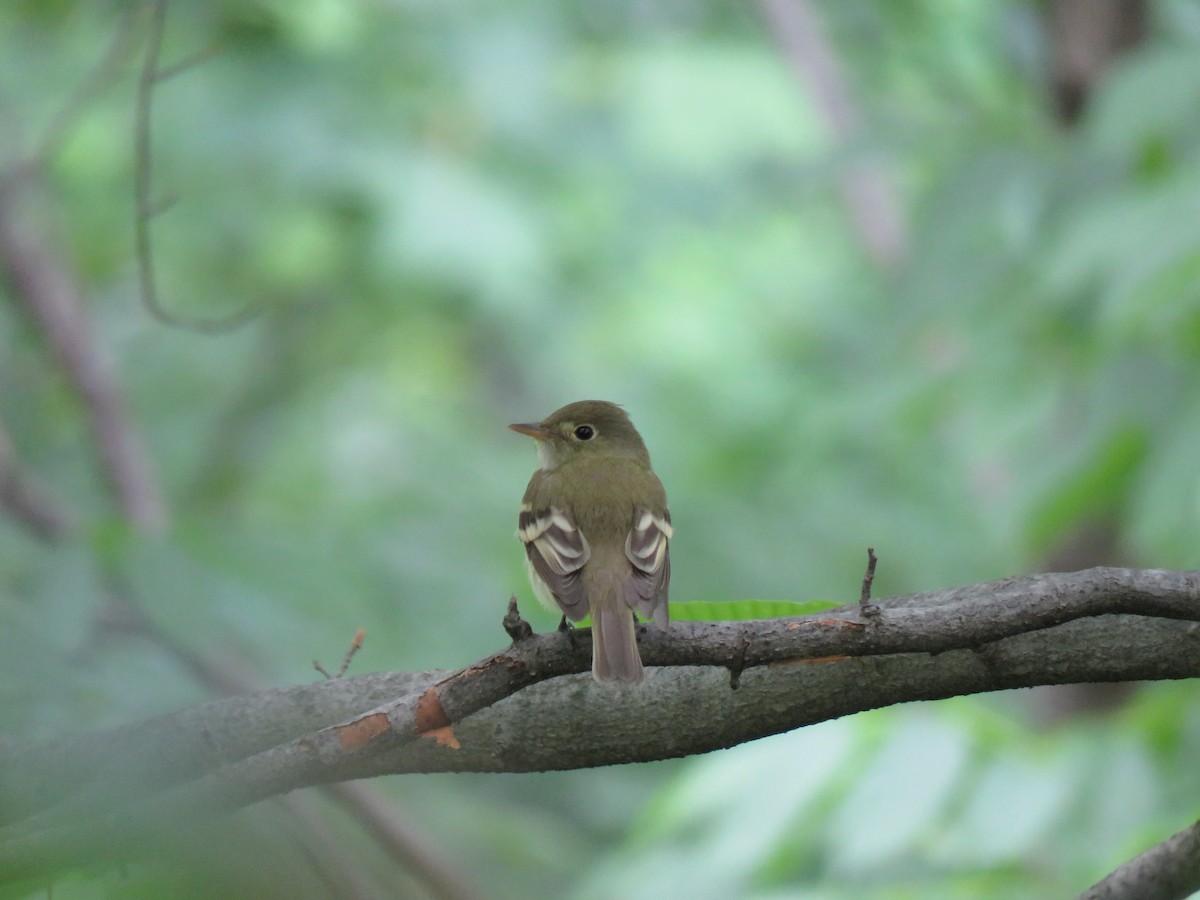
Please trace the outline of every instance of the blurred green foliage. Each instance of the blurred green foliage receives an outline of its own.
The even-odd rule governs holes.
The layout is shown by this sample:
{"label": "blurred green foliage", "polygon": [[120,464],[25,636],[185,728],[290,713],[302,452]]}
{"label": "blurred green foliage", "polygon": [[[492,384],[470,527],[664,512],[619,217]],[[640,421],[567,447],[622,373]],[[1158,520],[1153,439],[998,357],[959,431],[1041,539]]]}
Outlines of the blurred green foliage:
{"label": "blurred green foliage", "polygon": [[[511,591],[539,629],[555,622],[531,600],[514,531],[516,504],[534,462],[530,446],[503,428],[589,396],[624,402],[645,437],[672,499],[675,600],[856,600],[868,544],[880,553],[877,596],[1040,570],[1082,532],[1110,536],[1085,562],[1195,568],[1200,537],[1200,53],[1200,3],[1157,3],[1147,40],[1106,75],[1081,125],[1066,131],[1048,113],[1046,44],[1037,8],[1025,2],[821,4],[826,27],[871,126],[851,149],[838,144],[751,6],[708,4],[213,2],[171,5],[164,65],[214,45],[214,55],[157,86],[153,118],[155,191],[174,202],[153,224],[162,303],[179,314],[218,318],[252,305],[259,317],[231,334],[204,335],[163,326],[138,303],[131,223],[134,59],[74,119],[45,169],[43,211],[84,289],[97,337],[113,358],[170,503],[174,526],[161,538],[131,532],[106,494],[76,399],[15,302],[0,304],[0,416],[25,463],[81,519],[76,538],[52,547],[0,520],[0,731],[26,738],[131,720],[206,697],[205,688],[156,644],[96,626],[108,591],[126,591],[175,641],[274,685],[312,679],[311,658],[336,663],[359,625],[368,633],[353,671],[461,666],[504,644],[499,621]],[[1034,728],[1043,717],[1025,694],[858,715],[695,760],[598,771],[527,776],[390,778],[379,787],[495,897],[1061,897],[1194,818],[1200,707],[1189,685],[1155,685],[1110,717]],[[14,0],[0,6],[0,149],[6,169],[31,154],[115,33],[127,3]],[[907,208],[908,259],[889,274],[865,256],[836,186],[848,158],[878,160]],[[100,880],[123,896],[255,894],[280,849],[247,860],[228,854]],[[392,879],[377,852],[329,813],[371,878]],[[95,896],[93,880],[57,884],[55,897]]]}

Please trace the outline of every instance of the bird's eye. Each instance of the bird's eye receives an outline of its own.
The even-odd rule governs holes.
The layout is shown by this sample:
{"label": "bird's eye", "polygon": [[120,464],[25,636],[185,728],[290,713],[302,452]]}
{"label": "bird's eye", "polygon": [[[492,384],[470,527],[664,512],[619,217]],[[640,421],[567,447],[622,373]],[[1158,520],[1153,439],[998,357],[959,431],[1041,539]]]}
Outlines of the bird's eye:
{"label": "bird's eye", "polygon": [[590,441],[595,435],[595,431],[593,427],[587,424],[583,424],[576,427],[573,431],[574,436],[581,441]]}

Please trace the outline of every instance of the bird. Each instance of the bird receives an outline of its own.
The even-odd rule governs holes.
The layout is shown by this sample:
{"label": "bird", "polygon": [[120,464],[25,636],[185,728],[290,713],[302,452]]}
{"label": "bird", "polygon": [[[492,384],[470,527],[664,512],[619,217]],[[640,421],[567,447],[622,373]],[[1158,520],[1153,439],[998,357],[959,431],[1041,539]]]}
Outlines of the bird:
{"label": "bird", "polygon": [[529,574],[536,597],[551,610],[561,611],[564,621],[578,622],[590,614],[593,655],[592,675],[597,682],[638,684],[644,680],[644,669],[637,644],[634,612],[665,630],[669,625],[668,593],[671,574],[669,547],[673,532],[665,489],[652,469],[648,450],[626,411],[613,402],[586,400],[567,404],[536,424],[511,424],[508,428],[537,440],[538,465],[522,498],[517,531],[526,551]]}

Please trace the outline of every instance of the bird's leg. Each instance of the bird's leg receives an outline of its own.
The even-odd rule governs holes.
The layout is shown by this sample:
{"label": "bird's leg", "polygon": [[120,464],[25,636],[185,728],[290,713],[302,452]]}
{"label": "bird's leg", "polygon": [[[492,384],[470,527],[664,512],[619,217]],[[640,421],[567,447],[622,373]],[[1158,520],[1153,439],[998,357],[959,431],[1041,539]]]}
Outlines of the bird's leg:
{"label": "bird's leg", "polygon": [[564,613],[557,628],[558,632],[566,635],[570,643],[572,650],[577,649],[577,630],[574,624],[569,620]]}

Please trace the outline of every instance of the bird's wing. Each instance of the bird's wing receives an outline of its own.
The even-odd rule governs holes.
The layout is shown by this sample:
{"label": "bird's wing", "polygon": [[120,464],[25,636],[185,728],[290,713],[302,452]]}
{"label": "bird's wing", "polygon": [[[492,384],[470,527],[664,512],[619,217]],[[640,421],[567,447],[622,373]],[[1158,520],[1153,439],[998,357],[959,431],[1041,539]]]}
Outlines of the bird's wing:
{"label": "bird's wing", "polygon": [[669,623],[667,600],[670,576],[669,542],[673,532],[669,512],[665,510],[660,515],[638,508],[634,513],[632,525],[625,542],[625,554],[634,567],[626,598],[627,602],[645,618],[653,619],[658,626],[665,628]]}
{"label": "bird's wing", "polygon": [[563,612],[576,622],[588,614],[587,597],[580,579],[580,571],[591,555],[587,540],[569,512],[552,507],[538,510],[527,504],[523,504],[520,511],[518,532],[534,572],[541,580]]}

